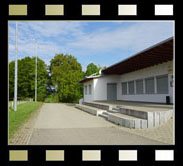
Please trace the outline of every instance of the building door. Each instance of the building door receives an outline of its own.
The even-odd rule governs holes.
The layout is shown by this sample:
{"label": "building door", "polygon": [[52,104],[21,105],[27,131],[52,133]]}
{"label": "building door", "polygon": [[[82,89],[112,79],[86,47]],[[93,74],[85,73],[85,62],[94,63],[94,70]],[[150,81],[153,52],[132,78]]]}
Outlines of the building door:
{"label": "building door", "polygon": [[108,101],[112,101],[117,100],[117,84],[115,83],[108,83],[107,86],[107,99]]}

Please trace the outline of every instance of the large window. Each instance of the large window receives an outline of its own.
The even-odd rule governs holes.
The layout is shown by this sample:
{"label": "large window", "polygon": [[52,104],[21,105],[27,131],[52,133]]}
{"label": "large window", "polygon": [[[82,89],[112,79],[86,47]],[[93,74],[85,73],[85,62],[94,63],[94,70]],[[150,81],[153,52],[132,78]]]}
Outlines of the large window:
{"label": "large window", "polygon": [[136,94],[143,94],[143,80],[137,80],[136,83]]}
{"label": "large window", "polygon": [[168,94],[168,75],[164,75],[162,76],[158,76],[157,79],[157,93],[160,94]]}
{"label": "large window", "polygon": [[122,84],[122,95],[126,95],[127,93],[127,83],[125,82],[123,83]]}
{"label": "large window", "polygon": [[87,86],[85,86],[85,95],[87,95]]}
{"label": "large window", "polygon": [[129,83],[128,81],[128,88],[129,94],[134,94],[134,81],[130,81]]}
{"label": "large window", "polygon": [[89,85],[89,93],[91,96],[91,85]]}
{"label": "large window", "polygon": [[154,94],[154,88],[155,90],[154,85],[154,77],[150,78],[145,79],[145,84],[146,94]]}

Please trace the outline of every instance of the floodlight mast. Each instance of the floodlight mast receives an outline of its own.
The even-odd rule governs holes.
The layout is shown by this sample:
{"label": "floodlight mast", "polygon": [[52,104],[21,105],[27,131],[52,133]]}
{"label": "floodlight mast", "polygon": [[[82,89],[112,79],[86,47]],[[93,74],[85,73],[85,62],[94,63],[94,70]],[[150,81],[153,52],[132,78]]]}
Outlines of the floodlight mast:
{"label": "floodlight mast", "polygon": [[37,49],[38,45],[37,47],[37,42],[35,39],[35,102],[37,102]]}
{"label": "floodlight mast", "polygon": [[17,44],[18,40],[17,42],[18,36],[18,22],[16,22],[15,35],[15,70],[14,85],[14,111],[17,111],[17,83],[18,77],[17,79],[18,73],[17,74],[18,67],[17,57],[18,51],[18,45]]}

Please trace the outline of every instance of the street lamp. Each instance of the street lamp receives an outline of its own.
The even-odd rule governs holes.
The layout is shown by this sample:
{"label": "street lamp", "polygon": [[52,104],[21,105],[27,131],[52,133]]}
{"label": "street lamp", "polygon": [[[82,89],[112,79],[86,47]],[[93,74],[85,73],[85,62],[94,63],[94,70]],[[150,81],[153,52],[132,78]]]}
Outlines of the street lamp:
{"label": "street lamp", "polygon": [[14,111],[17,111],[17,80],[18,78],[17,79],[18,73],[17,75],[18,65],[17,59],[18,49],[17,41],[18,35],[18,24],[16,21],[15,35],[15,70],[14,85]]}

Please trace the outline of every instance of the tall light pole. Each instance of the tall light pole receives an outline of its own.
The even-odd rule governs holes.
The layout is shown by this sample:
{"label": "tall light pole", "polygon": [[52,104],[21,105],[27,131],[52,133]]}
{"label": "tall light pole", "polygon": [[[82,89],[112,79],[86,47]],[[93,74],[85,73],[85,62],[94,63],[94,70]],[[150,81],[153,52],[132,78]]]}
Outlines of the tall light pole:
{"label": "tall light pole", "polygon": [[37,47],[37,42],[35,39],[35,102],[37,102],[37,51],[38,45]]}
{"label": "tall light pole", "polygon": [[19,41],[17,41],[18,37],[18,24],[16,21],[15,36],[15,70],[14,85],[14,111],[17,111],[17,81],[18,77],[17,79],[18,73],[17,75],[18,64],[17,60],[18,48],[17,42]]}

